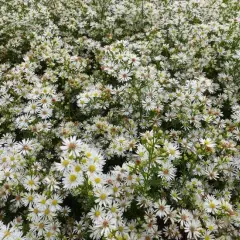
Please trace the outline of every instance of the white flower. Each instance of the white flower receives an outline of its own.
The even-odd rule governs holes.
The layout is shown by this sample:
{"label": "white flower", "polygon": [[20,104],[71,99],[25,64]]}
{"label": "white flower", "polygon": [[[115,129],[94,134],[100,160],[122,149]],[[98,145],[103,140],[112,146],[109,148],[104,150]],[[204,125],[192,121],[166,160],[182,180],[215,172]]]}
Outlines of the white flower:
{"label": "white flower", "polygon": [[209,138],[203,139],[201,137],[200,142],[200,143],[208,148],[213,148],[217,145]]}
{"label": "white flower", "polygon": [[130,80],[132,75],[132,74],[129,70],[125,69],[126,70],[121,69],[123,70],[120,70],[118,76],[118,80],[121,82],[126,82]]}
{"label": "white flower", "polygon": [[37,145],[32,141],[34,140],[27,139],[23,139],[22,142],[16,144],[16,148],[18,152],[24,155],[29,155],[27,154],[33,153],[34,147]]}
{"label": "white flower", "polygon": [[23,180],[23,184],[24,186],[28,191],[33,190],[37,190],[39,186],[39,177],[32,176],[28,176]]}
{"label": "white flower", "polygon": [[214,166],[209,166],[205,169],[205,173],[211,181],[213,178],[215,181],[218,177],[219,179],[219,175]]}
{"label": "white flower", "polygon": [[178,221],[179,221],[181,226],[186,225],[184,224],[191,220],[193,216],[192,215],[188,210],[184,209],[182,209],[181,212],[180,211],[177,217],[178,217]]}
{"label": "white flower", "polygon": [[70,167],[70,163],[73,161],[67,158],[62,158],[60,163],[55,163],[56,167],[57,170],[62,172],[66,172],[69,168]]}
{"label": "white flower", "polygon": [[71,189],[76,187],[82,184],[84,179],[83,179],[82,175],[77,173],[78,172],[68,172],[64,174],[63,183],[64,186],[63,187],[67,189]]}
{"label": "white flower", "polygon": [[59,148],[65,152],[69,153],[71,155],[76,156],[74,157],[78,156],[82,149],[82,142],[81,140],[77,140],[76,136],[72,136],[74,137],[71,137],[67,139],[63,139],[63,146],[62,146]]}
{"label": "white flower", "polygon": [[142,103],[143,107],[148,111],[155,109],[157,105],[156,104],[153,100],[152,98],[147,97]]}
{"label": "white flower", "polygon": [[166,141],[165,141],[164,145],[164,149],[166,150],[169,155],[169,160],[171,160],[176,159],[180,157],[180,151],[179,151],[177,146],[173,144]]}
{"label": "white flower", "polygon": [[49,207],[51,211],[54,211],[52,212],[60,210],[61,208],[60,204],[64,201],[63,200],[59,195],[55,194],[50,198],[52,199],[49,199],[49,203],[50,207]]}
{"label": "white flower", "polygon": [[106,188],[99,188],[94,191],[96,191],[95,194],[95,196],[98,198],[94,201],[100,205],[106,206],[111,204],[112,199],[113,198],[109,196],[110,194],[109,190]]}
{"label": "white flower", "polygon": [[210,213],[214,213],[212,214],[216,213],[217,209],[218,210],[220,202],[217,200],[212,196],[208,195],[205,200],[204,205],[206,211]]}
{"label": "white flower", "polygon": [[154,204],[154,206],[156,209],[156,215],[160,217],[161,218],[165,216],[169,213],[170,209],[170,206],[166,204],[166,200],[165,199],[161,200],[161,198],[159,201]]}
{"label": "white flower", "polygon": [[35,196],[35,194],[30,193],[26,193],[22,199],[22,201],[25,206],[29,205],[29,207],[32,207]]}
{"label": "white flower", "polygon": [[44,106],[40,109],[39,109],[38,113],[39,117],[43,118],[41,119],[46,119],[51,117],[52,115],[52,109],[46,106]]}
{"label": "white flower", "polygon": [[162,165],[161,169],[158,174],[158,176],[159,176],[167,181],[172,181],[170,180],[174,179],[176,171],[176,167],[175,169],[172,164],[167,162],[168,163],[162,163]]}
{"label": "white flower", "polygon": [[99,205],[96,205],[96,206],[92,208],[88,214],[89,217],[93,220],[95,220],[99,218],[104,216],[106,214],[103,207]]}
{"label": "white flower", "polygon": [[190,221],[185,223],[185,226],[184,231],[189,234],[186,236],[190,239],[195,238],[193,239],[198,239],[201,235],[200,231],[201,229],[201,225],[199,221],[197,220],[192,220]]}
{"label": "white flower", "polygon": [[102,166],[98,163],[93,160],[88,160],[87,164],[86,165],[87,175],[93,180],[97,175],[98,177],[98,174],[102,172]]}
{"label": "white flower", "polygon": [[104,215],[106,216],[101,217],[95,221],[95,226],[93,228],[93,233],[89,236],[102,236],[107,237],[108,235],[111,231],[116,229],[116,220],[110,216],[108,215]]}

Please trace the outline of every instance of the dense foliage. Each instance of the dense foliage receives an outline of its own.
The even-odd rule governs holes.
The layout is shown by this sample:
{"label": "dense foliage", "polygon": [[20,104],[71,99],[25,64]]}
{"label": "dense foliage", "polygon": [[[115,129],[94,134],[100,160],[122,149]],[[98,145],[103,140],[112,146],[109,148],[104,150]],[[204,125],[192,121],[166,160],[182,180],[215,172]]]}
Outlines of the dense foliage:
{"label": "dense foliage", "polygon": [[199,239],[209,240],[240,239],[240,103],[240,0],[190,0],[186,1],[172,0],[0,0],[0,197],[0,240],[61,240],[100,239],[104,240]]}

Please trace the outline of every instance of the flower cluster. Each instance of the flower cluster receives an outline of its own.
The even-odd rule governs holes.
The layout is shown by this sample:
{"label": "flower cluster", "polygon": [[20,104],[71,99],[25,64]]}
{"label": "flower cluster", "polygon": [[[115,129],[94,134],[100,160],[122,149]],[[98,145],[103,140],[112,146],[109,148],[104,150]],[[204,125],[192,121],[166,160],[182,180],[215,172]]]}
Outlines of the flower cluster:
{"label": "flower cluster", "polygon": [[190,0],[186,1],[172,0],[40,0],[9,0],[2,3],[0,10],[0,240],[86,240],[153,240],[164,239],[227,240],[240,238],[240,80],[240,6],[238,0]]}

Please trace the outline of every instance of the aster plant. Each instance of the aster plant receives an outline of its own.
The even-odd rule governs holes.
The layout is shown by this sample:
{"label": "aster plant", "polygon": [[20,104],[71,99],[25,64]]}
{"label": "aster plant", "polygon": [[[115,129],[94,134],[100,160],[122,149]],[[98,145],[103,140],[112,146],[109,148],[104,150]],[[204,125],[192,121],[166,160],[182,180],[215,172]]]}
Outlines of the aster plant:
{"label": "aster plant", "polygon": [[167,239],[223,240],[240,239],[240,87],[240,5],[238,0],[54,0],[0,0],[0,198],[0,240],[150,240]]}

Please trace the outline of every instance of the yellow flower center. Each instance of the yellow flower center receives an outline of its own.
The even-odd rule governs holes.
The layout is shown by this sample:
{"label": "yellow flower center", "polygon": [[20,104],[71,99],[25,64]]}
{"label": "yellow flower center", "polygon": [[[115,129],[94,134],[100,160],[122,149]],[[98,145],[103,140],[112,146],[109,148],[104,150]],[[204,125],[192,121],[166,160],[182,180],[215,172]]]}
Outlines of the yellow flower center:
{"label": "yellow flower center", "polygon": [[31,201],[29,202],[33,201],[33,196],[31,195],[32,196],[28,196],[28,201]]}
{"label": "yellow flower center", "polygon": [[96,211],[95,214],[96,217],[99,217],[100,215],[100,211]]}
{"label": "yellow flower center", "polygon": [[85,158],[83,158],[82,160],[82,164],[83,162],[84,164],[87,163],[87,159]]}
{"label": "yellow flower center", "polygon": [[44,228],[44,224],[42,223],[40,223],[39,226],[40,229],[43,229]]}
{"label": "yellow flower center", "polygon": [[122,232],[124,230],[122,226],[119,226],[118,230],[120,231],[118,232]]}
{"label": "yellow flower center", "polygon": [[69,176],[70,183],[71,182],[75,182],[77,178],[77,176],[72,174],[72,175]]}
{"label": "yellow flower center", "polygon": [[49,215],[50,214],[50,210],[48,208],[46,209],[45,209],[44,213],[45,215]]}
{"label": "yellow flower center", "polygon": [[53,200],[52,201],[52,205],[56,206],[58,203],[59,202],[55,199]]}
{"label": "yellow flower center", "polygon": [[47,237],[51,237],[53,234],[51,232],[47,232],[46,235]]}
{"label": "yellow flower center", "polygon": [[40,211],[36,208],[34,208],[33,212],[36,214],[40,213],[38,212]]}
{"label": "yellow flower center", "polygon": [[91,173],[95,172],[96,170],[96,166],[94,165],[90,165],[89,168],[88,168]]}
{"label": "yellow flower center", "polygon": [[69,160],[65,159],[64,161],[63,159],[62,165],[65,167],[67,167],[69,163]]}
{"label": "yellow flower center", "polygon": [[210,208],[214,209],[216,206],[212,201],[209,205],[210,207]]}
{"label": "yellow flower center", "polygon": [[92,155],[90,152],[86,152],[85,156],[86,154],[86,157],[90,158]]}
{"label": "yellow flower center", "polygon": [[75,172],[80,172],[81,171],[81,167],[78,165],[76,165],[75,168]]}
{"label": "yellow flower center", "polygon": [[208,228],[211,232],[212,230],[213,232],[214,228],[213,226],[209,226]]}
{"label": "yellow flower center", "polygon": [[117,209],[115,208],[117,207],[112,207],[111,210],[111,212],[115,213]]}
{"label": "yellow flower center", "polygon": [[173,155],[176,153],[176,150],[174,149],[170,149],[169,152],[172,156]]}
{"label": "yellow flower center", "polygon": [[103,200],[105,200],[107,197],[108,196],[104,193],[100,195],[100,199]]}
{"label": "yellow flower center", "polygon": [[31,187],[32,186],[34,185],[34,181],[33,180],[29,180],[28,183]]}
{"label": "yellow flower center", "polygon": [[95,182],[98,183],[102,182],[101,181],[101,179],[99,178],[95,178]]}

